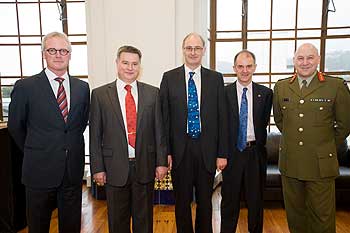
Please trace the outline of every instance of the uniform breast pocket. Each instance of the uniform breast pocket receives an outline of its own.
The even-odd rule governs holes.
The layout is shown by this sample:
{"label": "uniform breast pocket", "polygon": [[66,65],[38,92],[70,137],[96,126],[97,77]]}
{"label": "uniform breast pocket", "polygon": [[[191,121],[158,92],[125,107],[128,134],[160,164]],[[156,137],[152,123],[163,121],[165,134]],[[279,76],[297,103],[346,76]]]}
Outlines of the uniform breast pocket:
{"label": "uniform breast pocket", "polygon": [[318,103],[313,105],[313,109],[312,107],[315,117],[315,125],[323,125],[332,124],[334,119],[333,117],[334,113],[333,115],[332,105],[329,103]]}

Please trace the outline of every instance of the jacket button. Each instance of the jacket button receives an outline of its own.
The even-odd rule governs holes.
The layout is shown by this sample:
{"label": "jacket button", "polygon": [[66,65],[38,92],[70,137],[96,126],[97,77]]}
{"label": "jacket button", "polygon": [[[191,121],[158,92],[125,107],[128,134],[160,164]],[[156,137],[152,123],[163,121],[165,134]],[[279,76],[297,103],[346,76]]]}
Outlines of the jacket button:
{"label": "jacket button", "polygon": [[330,152],[329,157],[332,157],[334,155],[331,153]]}
{"label": "jacket button", "polygon": [[300,141],[299,144],[299,146],[303,146],[303,141]]}
{"label": "jacket button", "polygon": [[303,128],[301,127],[299,128],[298,129],[299,132],[303,132]]}
{"label": "jacket button", "polygon": [[321,105],[321,107],[319,107],[319,110],[322,111],[324,109]]}
{"label": "jacket button", "polygon": [[286,106],[284,106],[281,108],[285,110],[286,108]]}
{"label": "jacket button", "polygon": [[303,112],[302,114],[301,112],[299,115],[300,118],[303,118],[304,116]]}
{"label": "jacket button", "polygon": [[298,102],[301,104],[304,104],[305,101],[302,99]]}

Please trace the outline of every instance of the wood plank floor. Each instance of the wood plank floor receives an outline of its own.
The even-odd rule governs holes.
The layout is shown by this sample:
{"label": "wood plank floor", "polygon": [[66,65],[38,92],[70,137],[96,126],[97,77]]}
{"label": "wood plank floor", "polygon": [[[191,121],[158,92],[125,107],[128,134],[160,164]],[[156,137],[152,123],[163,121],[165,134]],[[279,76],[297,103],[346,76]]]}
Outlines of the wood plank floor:
{"label": "wood plank floor", "polygon": [[[106,202],[104,201],[95,200],[91,195],[90,189],[87,189],[84,185],[83,193],[82,216],[82,226],[81,233],[108,233],[107,213]],[[289,233],[284,209],[282,208],[280,203],[273,202],[267,203],[264,212],[264,233]],[[175,233],[176,231],[174,211],[174,206],[168,205],[158,205],[154,207],[154,233]],[[337,233],[350,233],[350,206],[342,206],[337,208]],[[238,226],[236,233],[247,233],[247,209],[242,207],[240,215]],[[57,211],[53,212],[51,223],[50,233],[58,233],[57,220]],[[18,233],[27,233],[27,229],[23,229]]]}

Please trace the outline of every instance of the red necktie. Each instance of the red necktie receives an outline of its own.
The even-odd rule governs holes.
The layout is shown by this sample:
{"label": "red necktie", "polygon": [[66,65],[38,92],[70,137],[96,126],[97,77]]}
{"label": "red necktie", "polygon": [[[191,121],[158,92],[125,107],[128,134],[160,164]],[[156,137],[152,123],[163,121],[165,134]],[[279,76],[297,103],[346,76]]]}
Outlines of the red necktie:
{"label": "red necktie", "polygon": [[131,92],[131,88],[133,88],[129,85],[127,85],[123,88],[125,88],[127,92],[125,99],[126,117],[127,125],[128,137],[129,145],[135,148],[136,136],[136,121],[137,123],[136,107],[135,102]]}
{"label": "red necktie", "polygon": [[63,84],[64,78],[58,77],[54,79],[59,83],[59,86],[57,94],[57,102],[59,106],[61,113],[65,122],[67,122],[68,114],[68,107],[66,93]]}

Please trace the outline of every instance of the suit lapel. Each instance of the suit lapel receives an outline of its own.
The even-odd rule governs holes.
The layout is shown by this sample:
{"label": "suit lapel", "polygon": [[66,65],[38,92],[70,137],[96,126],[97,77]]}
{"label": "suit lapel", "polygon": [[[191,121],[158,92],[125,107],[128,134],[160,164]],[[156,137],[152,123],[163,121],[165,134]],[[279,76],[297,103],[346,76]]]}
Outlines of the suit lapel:
{"label": "suit lapel", "polygon": [[[252,83],[252,101],[253,107],[252,105],[253,113],[253,122],[258,122],[259,120],[258,118],[261,106],[263,106],[264,105],[260,104],[262,98],[262,94],[260,92],[258,85],[253,82]],[[255,123],[254,126],[256,125]]]}
{"label": "suit lapel", "polygon": [[118,121],[122,127],[121,127],[125,134],[125,127],[121,110],[118,96],[117,92],[116,83],[115,81],[111,83],[110,83],[107,90],[109,99],[111,103],[111,107],[116,116],[118,120]]}
{"label": "suit lapel", "polygon": [[299,84],[297,78],[291,83],[290,83],[289,87],[294,93],[300,97],[301,97],[301,93]]}
{"label": "suit lapel", "polygon": [[49,101],[49,105],[52,110],[52,111],[56,112],[57,117],[62,120],[63,123],[64,121],[64,120],[59,107],[57,103],[57,100],[55,95],[53,91],[47,76],[46,75],[44,70],[40,73],[40,77],[39,80],[41,89],[39,90],[45,95],[47,100]]}
{"label": "suit lapel", "polygon": [[[208,88],[210,87],[209,78],[207,71],[207,70],[202,67],[201,70],[201,93],[200,106],[201,110],[204,105],[206,98],[207,100],[208,94]],[[203,112],[202,110],[201,113]]]}
{"label": "suit lapel", "polygon": [[144,102],[145,96],[144,87],[142,83],[138,82],[137,83],[138,96],[137,113],[137,125],[136,132],[138,132],[141,121],[142,116],[144,108]]}
{"label": "suit lapel", "polygon": [[237,94],[237,86],[235,81],[232,86],[232,91],[230,91],[229,96],[230,104],[231,102],[230,107],[231,109],[234,114],[234,117],[237,119],[239,119],[239,110]]}
{"label": "suit lapel", "polygon": [[177,83],[179,88],[177,88],[177,89],[179,93],[181,104],[183,104],[183,109],[186,109],[186,116],[187,114],[187,98],[186,89],[187,91],[186,82],[186,77],[184,65],[179,70],[179,72],[176,78],[177,79]]}

